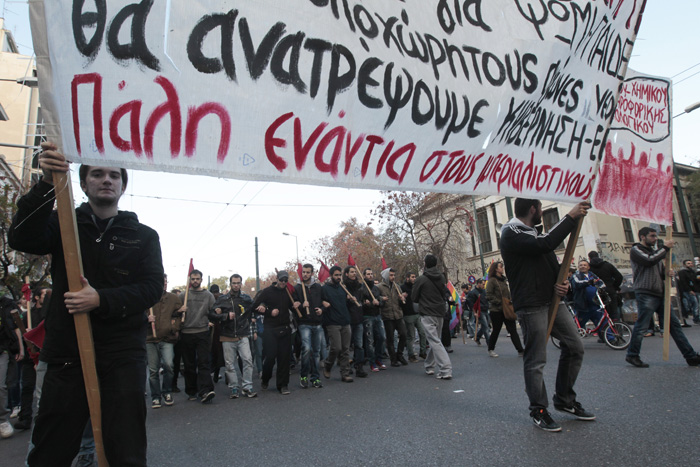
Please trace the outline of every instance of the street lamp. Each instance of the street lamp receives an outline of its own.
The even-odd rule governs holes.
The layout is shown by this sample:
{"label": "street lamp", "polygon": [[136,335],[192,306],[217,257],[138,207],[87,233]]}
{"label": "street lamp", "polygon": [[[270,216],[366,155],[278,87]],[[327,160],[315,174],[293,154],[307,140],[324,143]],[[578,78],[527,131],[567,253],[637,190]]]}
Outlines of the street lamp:
{"label": "street lamp", "polygon": [[297,263],[299,263],[298,241],[298,237],[295,235],[289,233],[283,232],[282,234],[286,236],[291,236],[295,238],[296,249]]}

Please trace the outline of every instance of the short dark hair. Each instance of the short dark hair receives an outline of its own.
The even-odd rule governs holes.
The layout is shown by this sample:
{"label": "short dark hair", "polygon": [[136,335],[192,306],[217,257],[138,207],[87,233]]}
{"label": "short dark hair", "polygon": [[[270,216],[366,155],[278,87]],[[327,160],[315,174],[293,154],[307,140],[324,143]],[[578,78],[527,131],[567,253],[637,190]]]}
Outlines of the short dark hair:
{"label": "short dark hair", "polygon": [[462,289],[466,289],[470,286],[466,283],[463,283],[461,286]]}
{"label": "short dark hair", "polygon": [[536,199],[516,198],[514,202],[514,211],[515,217],[520,218],[526,217],[531,207],[535,207],[536,208],[540,205],[540,201]]}
{"label": "short dark hair", "polygon": [[216,284],[212,284],[209,289],[210,292],[213,293],[220,293],[220,287]]}
{"label": "short dark hair", "polygon": [[336,265],[332,266],[334,267],[331,267],[329,272],[331,276],[333,275],[336,270],[343,272],[340,266]]}
{"label": "short dark hair", "polygon": [[481,278],[480,278],[476,280],[476,284],[480,284],[484,282],[485,281]]}
{"label": "short dark hair", "polygon": [[689,261],[693,262],[694,261],[690,259],[686,259],[682,261],[682,264],[684,264]]}
{"label": "short dark hair", "polygon": [[406,273],[405,277],[408,278],[410,278],[410,276],[415,275],[417,274],[414,272],[409,272],[407,273]]}
{"label": "short dark hair", "polygon": [[652,232],[656,232],[656,230],[650,227],[643,227],[638,231],[638,235],[639,239],[648,235]]}
{"label": "short dark hair", "polygon": [[593,250],[588,253],[588,258],[591,260],[595,258],[599,258],[599,254],[597,251]]}
{"label": "short dark hair", "polygon": [[240,279],[242,283],[242,276],[236,273],[233,273],[229,278],[229,282],[231,282],[231,280],[235,278]]}
{"label": "short dark hair", "polygon": [[347,275],[350,270],[356,268],[353,266],[349,265],[344,268],[343,273],[345,275]]}
{"label": "short dark hair", "polygon": [[431,268],[437,266],[438,260],[436,256],[431,254],[427,254],[424,259],[424,261],[426,268]]}
{"label": "short dark hair", "polygon": [[203,278],[203,273],[200,271],[196,269],[193,269],[190,273],[189,275],[190,277],[194,274],[198,274],[199,276]]}
{"label": "short dark hair", "polygon": [[364,269],[363,272],[363,276],[365,275],[367,271],[373,271],[371,270],[373,269],[368,267]]}
{"label": "short dark hair", "polygon": [[312,264],[308,263],[304,264],[303,263],[302,269],[307,268],[311,269],[312,273],[314,270],[314,266]]}
{"label": "short dark hair", "polygon": [[[88,173],[90,168],[94,166],[83,164],[79,167],[79,182],[85,182]],[[125,189],[128,183],[128,174],[126,169],[120,168],[122,183],[122,187]]]}

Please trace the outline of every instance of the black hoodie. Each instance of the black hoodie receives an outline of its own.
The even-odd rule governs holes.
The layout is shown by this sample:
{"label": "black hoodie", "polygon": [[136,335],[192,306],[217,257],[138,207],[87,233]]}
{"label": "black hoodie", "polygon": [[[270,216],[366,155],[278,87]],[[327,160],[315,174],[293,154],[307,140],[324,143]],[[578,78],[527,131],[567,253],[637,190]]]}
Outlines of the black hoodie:
{"label": "black hoodie", "polygon": [[431,268],[427,268],[421,276],[416,279],[411,294],[411,300],[419,304],[419,314],[426,316],[444,317],[446,312],[446,303],[450,294],[445,284],[446,282],[444,275],[438,271],[437,266]]}

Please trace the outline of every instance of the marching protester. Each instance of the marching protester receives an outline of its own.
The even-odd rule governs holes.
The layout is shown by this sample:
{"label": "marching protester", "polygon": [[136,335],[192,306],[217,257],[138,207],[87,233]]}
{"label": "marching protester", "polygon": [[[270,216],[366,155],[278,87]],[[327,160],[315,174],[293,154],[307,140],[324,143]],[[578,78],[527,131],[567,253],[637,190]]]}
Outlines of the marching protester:
{"label": "marching protester", "polygon": [[182,345],[182,360],[184,364],[185,390],[189,400],[194,401],[198,399],[204,404],[210,403],[215,396],[214,385],[211,372],[211,344],[210,323],[208,314],[215,301],[214,295],[201,285],[203,276],[201,271],[194,269],[189,276],[190,283],[186,301],[179,311],[184,314],[180,338]]}
{"label": "marching protester", "polygon": [[323,311],[322,296],[322,286],[315,280],[313,265],[307,263],[302,266],[302,281],[295,286],[296,296],[304,299],[302,306],[302,315],[298,320],[298,325],[302,346],[301,354],[300,387],[306,389],[310,385],[317,389],[323,387],[320,378],[320,356],[323,339],[322,318]]}
{"label": "marching protester", "polygon": [[364,340],[364,335],[363,312],[361,301],[362,295],[362,283],[358,280],[357,269],[353,266],[347,266],[343,272],[343,284],[353,298],[347,302],[348,310],[350,315],[351,335],[351,341],[353,345],[353,366],[357,377],[363,378],[368,376],[368,373],[363,369],[365,357],[363,344]]}
{"label": "marching protester", "polygon": [[477,279],[475,287],[467,294],[466,301],[469,307],[474,310],[475,320],[475,328],[477,328],[474,338],[477,344],[481,346],[481,337],[484,337],[487,342],[490,340],[489,323],[488,317],[489,307],[489,302],[485,289],[484,280],[480,278],[481,279]]}
{"label": "marching protester", "polygon": [[[249,338],[250,338],[251,321],[253,312],[252,307],[253,301],[250,296],[240,290],[244,279],[238,274],[234,274],[229,277],[230,288],[229,292],[218,297],[209,312],[210,321],[221,324],[221,330],[219,339],[222,345],[227,383],[230,391],[229,398],[235,399],[241,396],[251,398],[258,396],[253,390],[252,374],[253,370],[253,362]],[[238,367],[238,357],[242,362],[242,370]]]}
{"label": "marching protester", "polygon": [[[638,317],[632,332],[631,341],[626,357],[626,361],[635,367],[646,368],[650,366],[641,360],[640,355],[643,335],[654,312],[658,314],[660,322],[663,322],[665,280],[666,274],[672,274],[672,271],[665,271],[663,261],[676,242],[668,241],[659,248],[655,248],[658,238],[656,230],[650,227],[643,227],[638,232],[639,242],[634,244],[630,252],[630,257],[633,273],[634,288],[638,309]],[[689,366],[700,366],[700,356],[693,348],[684,334],[678,317],[671,312],[670,319],[670,334]]]}
{"label": "marching protester", "polygon": [[[172,392],[174,343],[178,341],[179,331],[182,323],[179,310],[182,306],[181,299],[171,293],[167,292],[167,275],[165,275],[163,292],[159,302],[154,305],[149,311],[148,320],[151,324],[152,328],[148,334],[146,342],[149,372],[149,382],[153,409],[160,408],[162,404],[170,407],[174,402]],[[160,381],[160,371],[162,367],[163,377],[162,388]]]}
{"label": "marching protester", "polygon": [[[386,268],[381,272],[382,281],[378,286],[383,303],[381,309],[382,318],[386,333],[386,338],[385,342],[392,366],[396,367],[409,364],[403,355],[406,344],[406,330],[401,306],[404,300],[402,293],[395,282],[395,271],[390,268]],[[398,334],[398,343],[396,349],[394,346],[394,336],[395,330]]]}
{"label": "marching protester", "polygon": [[493,327],[488,342],[488,354],[492,357],[498,357],[495,351],[495,346],[504,323],[514,346],[519,355],[522,356],[524,351],[516,327],[516,321],[510,291],[506,279],[503,262],[498,261],[491,264],[488,271],[488,280],[486,288],[486,296],[489,303],[489,311]]}
{"label": "marching protester", "polygon": [[341,287],[342,273],[340,266],[334,266],[330,268],[331,282],[325,284],[322,288],[322,294],[324,310],[323,315],[323,322],[327,332],[330,347],[328,355],[324,363],[323,374],[326,379],[331,378],[331,370],[337,359],[342,382],[353,382],[350,372],[349,350],[351,338],[350,315],[348,308],[348,302],[354,299]]}
{"label": "marching protester", "polygon": [[40,404],[31,438],[32,447],[27,458],[27,465],[69,465],[79,451],[81,435],[89,418],[86,392],[80,362],[73,313],[90,313],[96,365],[101,389],[101,411],[105,454],[110,465],[146,465],[146,422],[145,392],[147,320],[144,313],[162,297],[164,275],[158,233],[138,222],[135,213],[118,210],[118,203],[127,185],[126,169],[82,165],[79,170],[80,185],[88,200],[75,210],[84,272],[81,291],[70,293],[57,214],[52,212],[54,192],[52,171],[68,172],[69,164],[53,143],[45,142],[38,160],[44,176],[17,202],[17,211],[8,235],[10,246],[17,250],[39,255],[52,255],[51,274],[53,282],[53,293],[46,319],[46,334],[40,359],[47,364]]}
{"label": "marching protester", "polygon": [[[402,307],[407,335],[406,345],[410,362],[414,363],[419,361],[418,357],[425,359],[427,350],[425,330],[422,325],[418,311],[418,305],[411,299],[412,289],[416,279],[416,273],[410,272],[406,274],[404,283],[400,287],[404,295],[405,302],[402,303]],[[416,354],[414,342],[417,331],[419,338],[419,350]]]}
{"label": "marching protester", "polygon": [[276,388],[283,395],[291,394],[288,388],[292,345],[291,339],[292,329],[291,313],[293,309],[298,309],[300,303],[296,297],[296,293],[291,294],[287,287],[289,276],[286,271],[280,269],[277,273],[277,281],[266,288],[256,297],[252,306],[258,313],[264,315],[264,327],[263,340],[264,354],[263,369],[261,377],[261,386],[263,390],[267,390],[272,375],[272,371],[276,363]]}
{"label": "marching protester", "polygon": [[440,339],[440,335],[443,325],[443,321],[447,304],[452,299],[449,291],[445,285],[446,281],[444,276],[437,268],[437,257],[430,254],[425,256],[423,274],[418,278],[413,286],[411,295],[412,301],[418,304],[422,324],[425,330],[429,347],[424,364],[426,375],[434,375],[437,366],[437,378],[447,380],[452,379],[452,365],[448,354]]}
{"label": "marching protester", "polygon": [[692,260],[687,259],[683,261],[683,267],[678,273],[678,290],[681,294],[683,310],[684,323],[685,325],[685,318],[691,316],[695,324],[700,324],[700,316],[698,313],[698,302],[695,290],[698,288],[697,274]]}
{"label": "marching protester", "polygon": [[0,299],[0,438],[8,438],[13,435],[14,431],[12,424],[10,422],[10,411],[8,408],[8,391],[7,376],[10,365],[15,365],[24,358],[24,350],[21,333],[15,324],[11,315],[12,310],[19,310],[17,305],[13,300],[3,295]]}
{"label": "marching protester", "polygon": [[365,356],[372,372],[377,372],[381,370],[386,370],[386,366],[382,361],[382,349],[384,345],[386,334],[381,314],[381,310],[383,302],[379,288],[374,283],[373,271],[369,268],[364,268],[363,273],[365,284],[361,289],[361,298],[363,313]]}
{"label": "marching protester", "polygon": [[[568,282],[556,284],[560,267],[554,251],[557,247],[576,226],[576,219],[586,215],[590,207],[589,203],[579,203],[546,234],[542,232],[542,205],[539,200],[519,198],[514,203],[515,217],[503,226],[500,243],[504,264],[508,271],[514,307],[522,329],[525,343],[524,356],[524,371],[525,389],[529,399],[530,416],[537,427],[547,431],[561,431],[561,426],[553,420],[547,409],[549,404],[543,376],[546,358],[548,315],[553,292],[563,298],[569,287]],[[553,399],[555,409],[572,414],[580,420],[594,420],[595,416],[584,409],[577,399],[573,388],[582,364],[584,349],[572,316],[567,311],[558,311],[551,334],[561,341],[561,356],[558,364],[555,393]]]}

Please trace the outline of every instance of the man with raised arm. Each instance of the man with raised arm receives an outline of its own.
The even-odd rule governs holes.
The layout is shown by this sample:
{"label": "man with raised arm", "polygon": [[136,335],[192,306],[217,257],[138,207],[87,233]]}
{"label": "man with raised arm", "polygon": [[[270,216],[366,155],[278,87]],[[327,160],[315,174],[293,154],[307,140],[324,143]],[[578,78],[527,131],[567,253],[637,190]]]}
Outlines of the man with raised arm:
{"label": "man with raised arm", "polygon": [[[577,205],[545,234],[542,230],[542,204],[539,200],[519,198],[514,203],[515,217],[503,226],[500,243],[501,251],[510,282],[512,301],[522,329],[525,343],[524,356],[524,370],[525,388],[530,402],[529,409],[534,425],[546,431],[561,431],[561,426],[553,420],[548,411],[548,399],[543,377],[543,372],[546,361],[547,333],[549,323],[548,314],[554,292],[562,298],[569,289],[568,281],[556,284],[560,267],[554,251],[575,228],[577,219],[587,214],[590,205],[584,202]],[[579,420],[594,420],[596,416],[584,409],[577,400],[573,388],[582,364],[584,350],[574,320],[568,312],[559,310],[551,334],[560,340],[561,348],[553,400],[555,409],[572,414]]]}
{"label": "man with raised arm", "polygon": [[90,313],[97,374],[100,382],[102,427],[106,458],[111,465],[146,466],[146,409],[144,397],[146,378],[146,334],[148,326],[145,312],[161,298],[163,287],[163,271],[159,238],[155,231],[140,223],[134,213],[118,210],[118,203],[127,185],[126,169],[82,165],[79,171],[80,185],[89,200],[75,210],[84,273],[81,278],[82,290],[70,292],[57,213],[53,211],[55,192],[67,187],[53,187],[52,172],[68,172],[69,164],[53,143],[45,142],[39,158],[44,177],[18,201],[17,212],[8,235],[10,247],[33,254],[52,256],[51,274],[53,281],[53,292],[45,321],[46,335],[40,357],[47,365],[40,405],[31,440],[33,447],[28,454],[27,465],[69,465],[78,452],[82,433],[89,418],[89,413],[73,317],[77,313]]}

